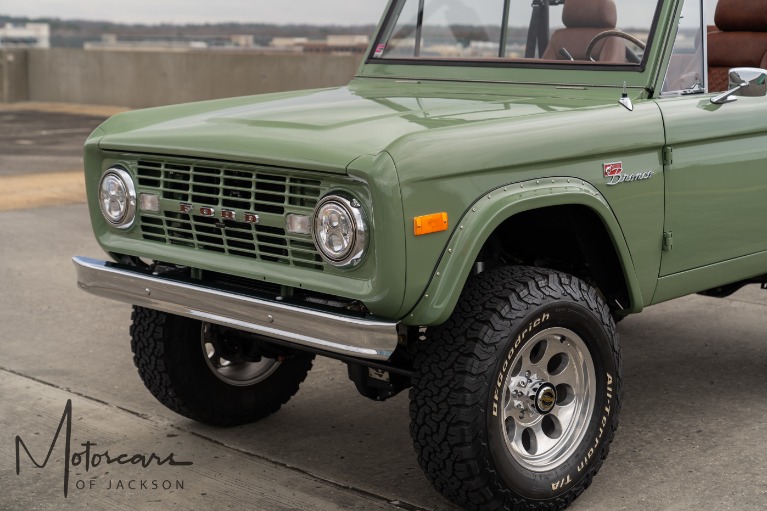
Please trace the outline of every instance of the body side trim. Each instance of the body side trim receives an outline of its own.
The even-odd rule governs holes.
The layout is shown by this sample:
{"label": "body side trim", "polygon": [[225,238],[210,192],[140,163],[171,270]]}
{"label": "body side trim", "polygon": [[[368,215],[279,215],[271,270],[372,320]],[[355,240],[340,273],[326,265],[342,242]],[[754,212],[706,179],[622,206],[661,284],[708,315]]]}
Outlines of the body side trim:
{"label": "body side trim", "polygon": [[650,304],[659,303],[683,296],[747,279],[764,275],[767,267],[767,251],[748,255],[685,271],[659,278],[655,293]]}

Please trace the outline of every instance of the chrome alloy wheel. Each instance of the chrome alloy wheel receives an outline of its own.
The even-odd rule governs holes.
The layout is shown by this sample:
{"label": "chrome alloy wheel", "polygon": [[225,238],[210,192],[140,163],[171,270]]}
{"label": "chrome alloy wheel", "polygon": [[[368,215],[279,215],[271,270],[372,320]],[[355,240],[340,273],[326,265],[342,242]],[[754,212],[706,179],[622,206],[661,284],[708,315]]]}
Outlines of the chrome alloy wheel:
{"label": "chrome alloy wheel", "polygon": [[507,374],[503,387],[504,412],[500,415],[506,445],[515,461],[528,470],[539,472],[552,470],[568,459],[584,438],[594,408],[596,389],[596,380],[593,360],[583,340],[571,330],[564,328],[552,328],[540,332],[524,345],[511,362],[512,370]]}
{"label": "chrome alloy wheel", "polygon": [[223,353],[218,342],[214,342],[211,333],[211,326],[208,322],[202,325],[202,349],[208,366],[216,377],[228,384],[236,386],[249,386],[263,381],[277,370],[281,362],[275,359],[262,357],[260,361],[256,362],[246,360],[236,354]]}

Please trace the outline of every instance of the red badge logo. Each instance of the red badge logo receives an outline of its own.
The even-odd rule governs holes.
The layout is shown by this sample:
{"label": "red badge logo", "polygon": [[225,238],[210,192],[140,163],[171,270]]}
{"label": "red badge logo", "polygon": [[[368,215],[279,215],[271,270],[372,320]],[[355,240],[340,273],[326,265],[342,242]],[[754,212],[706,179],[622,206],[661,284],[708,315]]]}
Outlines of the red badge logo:
{"label": "red badge logo", "polygon": [[607,163],[603,164],[604,176],[605,178],[621,175],[623,170],[622,167],[622,162],[615,162],[613,163]]}

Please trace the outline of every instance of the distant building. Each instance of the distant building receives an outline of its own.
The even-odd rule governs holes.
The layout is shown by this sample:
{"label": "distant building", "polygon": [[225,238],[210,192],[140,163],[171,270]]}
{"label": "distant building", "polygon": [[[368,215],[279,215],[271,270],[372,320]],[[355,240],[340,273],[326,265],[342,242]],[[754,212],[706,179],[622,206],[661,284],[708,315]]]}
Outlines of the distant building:
{"label": "distant building", "polygon": [[369,45],[370,39],[368,35],[328,35],[326,41],[329,46],[345,46],[350,47],[363,46],[367,47]]}
{"label": "distant building", "polygon": [[367,50],[369,43],[369,36],[365,35],[330,35],[324,40],[313,40],[303,37],[278,37],[271,40],[269,47],[271,50],[294,51],[308,53],[360,54]]}
{"label": "distant building", "polygon": [[198,40],[188,40],[171,38],[153,37],[131,38],[131,36],[123,36],[127,39],[121,39],[115,34],[104,33],[99,41],[84,42],[85,50],[165,51],[183,52],[192,50],[229,51],[276,52],[317,53],[348,54],[362,54],[367,50],[370,40],[368,35],[331,35],[321,40],[313,40],[306,37],[276,37],[272,39],[268,46],[256,46],[255,41],[255,36],[250,34],[241,34],[222,36],[213,36],[203,37]]}
{"label": "distant building", "polygon": [[119,41],[117,34],[103,33],[100,41],[90,42],[84,42],[84,49],[89,50],[146,51],[177,51],[182,52],[192,50],[203,50],[208,49],[208,44],[204,41],[187,41],[163,40]]}
{"label": "distant building", "polygon": [[87,50],[148,51],[167,51],[182,52],[194,50],[250,50],[257,49],[254,36],[249,34],[240,34],[228,36],[212,36],[198,40],[185,40],[154,38],[119,40],[117,34],[109,33],[103,33],[100,41],[85,42],[83,46]]}
{"label": "distant building", "polygon": [[3,26],[0,26],[0,47],[19,47],[50,48],[50,31],[49,24],[43,23],[26,23],[24,26],[7,23]]}
{"label": "distant building", "polygon": [[269,44],[269,49],[277,51],[289,51],[302,52],[304,46],[310,41],[305,37],[274,37]]}
{"label": "distant building", "polygon": [[234,35],[230,36],[231,45],[235,47],[242,48],[251,48],[255,46],[255,39],[254,35],[250,34],[242,34],[240,35]]}

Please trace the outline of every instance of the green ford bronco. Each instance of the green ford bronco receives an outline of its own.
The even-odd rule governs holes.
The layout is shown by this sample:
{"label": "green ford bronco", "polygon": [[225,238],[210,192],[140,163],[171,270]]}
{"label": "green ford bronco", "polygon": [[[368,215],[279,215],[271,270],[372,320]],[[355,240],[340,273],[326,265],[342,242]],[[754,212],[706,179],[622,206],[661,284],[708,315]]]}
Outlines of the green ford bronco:
{"label": "green ford bronco", "polygon": [[723,297],[747,284],[767,281],[767,0],[472,0],[391,0],[363,63],[349,86],[211,101],[118,114],[99,127],[85,143],[85,172],[93,230],[111,262],[75,257],[79,287],[93,294],[133,304],[132,347],[138,372],[151,393],[168,408],[204,424],[233,425],[256,421],[274,412],[297,392],[316,355],[341,359],[362,396],[381,401],[409,388],[411,432],[419,463],[432,484],[450,500],[468,509],[564,509],[588,486],[603,463],[616,430],[621,400],[621,356],[615,322],[650,305],[692,293]]}

